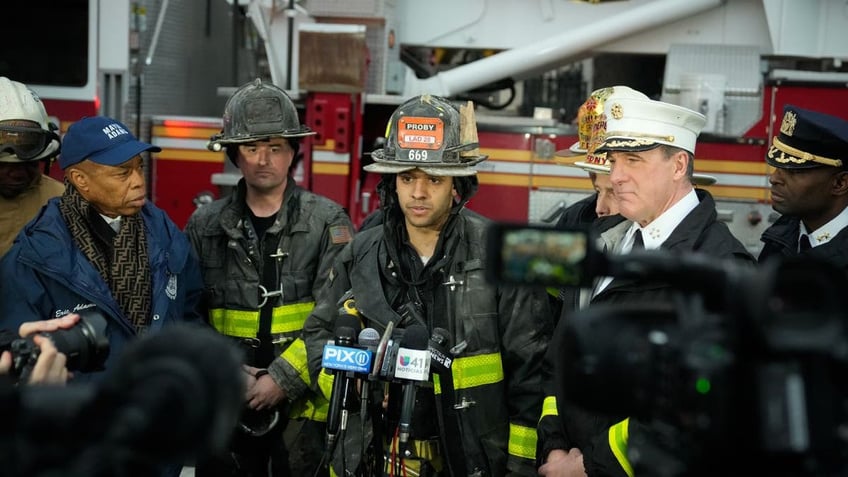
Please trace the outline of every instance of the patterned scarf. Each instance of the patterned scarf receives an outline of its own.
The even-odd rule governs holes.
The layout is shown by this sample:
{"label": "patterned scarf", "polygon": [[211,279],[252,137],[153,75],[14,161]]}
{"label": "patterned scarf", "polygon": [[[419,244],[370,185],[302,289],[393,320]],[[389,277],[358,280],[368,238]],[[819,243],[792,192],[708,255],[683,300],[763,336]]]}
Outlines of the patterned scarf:
{"label": "patterned scarf", "polygon": [[95,209],[81,195],[74,186],[66,182],[66,189],[58,206],[76,244],[107,284],[124,314],[133,325],[138,334],[142,334],[148,326],[152,302],[152,284],[145,230],[141,214],[122,217],[120,231],[111,238],[111,243],[107,242],[106,236],[98,231],[109,227]]}

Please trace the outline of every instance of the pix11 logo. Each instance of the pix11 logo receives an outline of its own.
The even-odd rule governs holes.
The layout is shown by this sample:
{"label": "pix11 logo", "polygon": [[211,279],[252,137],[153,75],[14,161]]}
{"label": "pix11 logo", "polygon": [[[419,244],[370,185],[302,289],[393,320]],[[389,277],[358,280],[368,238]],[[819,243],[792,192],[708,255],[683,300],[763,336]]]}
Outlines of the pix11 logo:
{"label": "pix11 logo", "polygon": [[351,371],[359,373],[366,373],[370,372],[372,357],[370,350],[366,350],[332,345],[329,344],[324,347],[322,358],[322,367],[326,369],[345,371]]}

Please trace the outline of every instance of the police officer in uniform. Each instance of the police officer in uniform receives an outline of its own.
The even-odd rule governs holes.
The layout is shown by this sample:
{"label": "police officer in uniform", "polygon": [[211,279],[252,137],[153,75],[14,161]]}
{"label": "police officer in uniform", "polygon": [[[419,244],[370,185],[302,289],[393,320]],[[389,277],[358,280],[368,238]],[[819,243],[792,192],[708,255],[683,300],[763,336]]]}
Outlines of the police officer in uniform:
{"label": "police officer in uniform", "polygon": [[[213,327],[243,345],[247,361],[245,369],[248,382],[246,409],[234,438],[232,454],[215,461],[198,464],[197,475],[267,476],[270,464],[271,475],[312,475],[318,465],[328,402],[311,390],[306,367],[306,351],[299,334],[328,277],[331,263],[353,236],[351,220],[339,204],[300,188],[292,177],[291,165],[298,153],[300,138],[315,133],[300,123],[295,105],[282,89],[258,79],[239,88],[226,102],[221,133],[210,138],[210,149],[225,150],[227,156],[244,174],[233,194],[196,209],[185,229],[200,259],[205,287],[205,311]],[[292,426],[286,433],[295,437],[287,450],[283,444],[283,428]]]}
{"label": "police officer in uniform", "polygon": [[848,120],[787,104],[784,111],[781,127],[766,156],[766,162],[775,168],[770,177],[772,208],[783,215],[761,235],[764,246],[759,256],[759,262],[800,254],[829,261],[840,267],[848,267],[848,147]]}
{"label": "police officer in uniform", "polygon": [[[391,116],[385,148],[373,152],[374,161],[365,170],[382,174],[380,185],[383,224],[360,231],[332,269],[330,293],[317,305],[304,327],[311,372],[325,390],[331,381],[321,367],[322,347],[333,337],[341,300],[352,296],[363,325],[382,333],[391,325],[395,329],[408,329],[413,325],[425,326],[431,335],[439,328],[444,330],[453,361],[450,370],[430,373],[434,384],[421,386],[416,394],[408,453],[397,452],[398,386],[376,386],[378,394],[372,401],[387,403],[374,409],[374,445],[385,452],[366,475],[478,476],[535,475],[536,424],[543,401],[541,365],[553,324],[545,290],[493,286],[484,279],[487,221],[479,216],[459,213],[478,188],[474,166],[488,157],[480,154],[472,103],[457,108],[443,98],[422,94],[403,103]],[[346,470],[334,466],[336,474],[352,469],[350,461]]]}

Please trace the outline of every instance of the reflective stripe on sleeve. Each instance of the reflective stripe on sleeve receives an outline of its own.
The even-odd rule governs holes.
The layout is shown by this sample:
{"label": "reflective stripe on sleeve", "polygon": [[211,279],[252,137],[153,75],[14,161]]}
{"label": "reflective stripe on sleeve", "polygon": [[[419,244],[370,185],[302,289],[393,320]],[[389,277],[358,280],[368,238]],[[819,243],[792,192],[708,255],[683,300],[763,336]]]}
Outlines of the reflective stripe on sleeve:
{"label": "reflective stripe on sleeve", "polygon": [[632,467],[627,457],[627,447],[629,431],[629,417],[620,422],[615,424],[609,428],[608,436],[610,448],[619,463],[626,474],[630,477],[634,475]]}
{"label": "reflective stripe on sleeve", "polygon": [[557,404],[555,396],[546,396],[543,402],[542,413],[541,412],[540,420],[545,417],[550,416],[558,416]]}
{"label": "reflective stripe on sleeve", "polygon": [[535,459],[536,448],[537,444],[537,433],[536,429],[511,423],[510,422],[508,453],[511,455],[527,459]]}
{"label": "reflective stripe on sleeve", "polygon": [[297,371],[300,379],[308,386],[310,382],[307,360],[307,355],[304,341],[302,339],[298,338],[290,344],[280,356],[285,361]]}
{"label": "reflective stripe on sleeve", "polygon": [[332,390],[334,378],[334,375],[327,372],[327,370],[322,368],[318,376],[318,387],[325,398],[329,400],[332,394]]}

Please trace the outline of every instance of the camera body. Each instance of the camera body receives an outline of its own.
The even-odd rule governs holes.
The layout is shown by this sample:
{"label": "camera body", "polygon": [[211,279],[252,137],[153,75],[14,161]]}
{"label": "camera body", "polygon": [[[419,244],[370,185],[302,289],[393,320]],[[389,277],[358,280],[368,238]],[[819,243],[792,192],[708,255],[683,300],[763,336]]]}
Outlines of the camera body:
{"label": "camera body", "polygon": [[[67,356],[66,367],[69,371],[79,371],[88,372],[102,370],[110,351],[108,337],[106,333],[107,321],[101,312],[94,307],[76,312],[81,316],[79,322],[69,329],[62,329],[51,332],[44,332],[39,334],[50,339],[59,351]],[[0,351],[11,351],[13,364],[10,373],[17,381],[26,382],[40,354],[40,347],[34,343],[32,335],[21,339],[14,335],[0,339]]]}
{"label": "camera body", "polygon": [[[490,230],[488,248],[490,280],[517,285],[568,287],[590,286],[600,277],[640,280],[668,288],[670,301],[635,304],[595,304],[562,318],[551,344],[559,415],[563,417],[571,405],[604,415],[631,418],[628,456],[637,475],[844,475],[848,467],[848,386],[843,378],[848,370],[848,280],[844,271],[824,262],[791,259],[754,266],[694,254],[677,256],[662,250],[607,257],[595,248],[596,238],[588,228],[559,229],[527,224],[494,224]],[[586,244],[586,250],[562,250],[537,244]],[[747,464],[729,469],[728,459]],[[545,266],[531,266],[534,258]]]}

